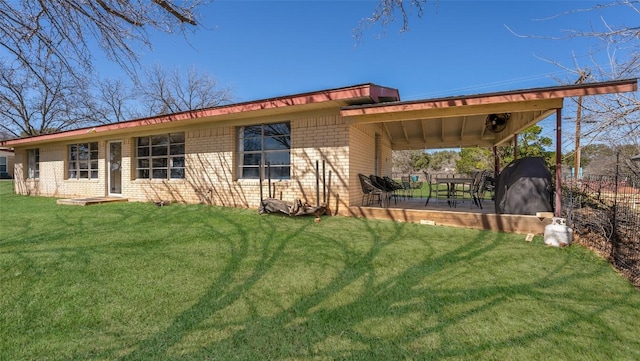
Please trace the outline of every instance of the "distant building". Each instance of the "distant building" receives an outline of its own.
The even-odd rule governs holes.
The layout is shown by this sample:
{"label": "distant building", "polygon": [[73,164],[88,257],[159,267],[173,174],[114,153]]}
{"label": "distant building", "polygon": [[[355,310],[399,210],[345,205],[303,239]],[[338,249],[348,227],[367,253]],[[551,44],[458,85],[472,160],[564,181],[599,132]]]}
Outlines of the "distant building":
{"label": "distant building", "polygon": [[15,155],[13,149],[4,147],[0,147],[0,179],[8,179],[13,178],[14,170],[14,161]]}

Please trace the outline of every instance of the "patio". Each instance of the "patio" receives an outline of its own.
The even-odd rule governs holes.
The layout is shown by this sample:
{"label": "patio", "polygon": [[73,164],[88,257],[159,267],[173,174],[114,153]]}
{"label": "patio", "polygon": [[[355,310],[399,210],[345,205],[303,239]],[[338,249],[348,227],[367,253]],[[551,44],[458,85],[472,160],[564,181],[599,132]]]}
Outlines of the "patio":
{"label": "patio", "polygon": [[384,208],[376,205],[368,206],[358,206],[350,207],[350,215],[357,217],[392,220],[399,222],[408,222],[436,226],[447,226],[516,233],[525,234],[543,234],[545,226],[551,223],[552,213],[543,213],[536,216],[528,215],[496,214],[493,200],[484,200],[482,209],[472,204],[470,198],[463,201],[458,200],[456,207],[450,207],[446,200],[440,199],[438,203],[432,198],[425,207],[426,198],[398,198],[396,203],[393,199],[388,207]]}

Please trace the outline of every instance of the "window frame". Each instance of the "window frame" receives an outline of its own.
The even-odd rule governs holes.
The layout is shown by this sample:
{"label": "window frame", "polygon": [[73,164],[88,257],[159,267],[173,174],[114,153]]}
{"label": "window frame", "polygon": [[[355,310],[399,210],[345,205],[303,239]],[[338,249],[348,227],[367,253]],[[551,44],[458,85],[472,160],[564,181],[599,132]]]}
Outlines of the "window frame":
{"label": "window frame", "polygon": [[[291,180],[291,121],[283,121],[275,123],[266,123],[236,127],[236,180],[248,180],[259,179],[261,175],[261,170],[268,165],[270,159],[276,159],[280,158],[281,163],[271,163],[269,166],[271,179],[282,180]],[[286,133],[277,129],[284,126]],[[262,174],[263,178],[269,177],[269,174]],[[257,132],[258,127],[260,131],[258,136]],[[254,148],[248,150],[245,148]]]}
{"label": "window frame", "polygon": [[27,155],[26,159],[27,163],[27,170],[26,179],[40,179],[40,171],[39,167],[40,161],[39,148],[33,148],[31,149],[27,149],[26,153]]}
{"label": "window frame", "polygon": [[82,143],[78,143],[68,144],[67,149],[66,179],[75,180],[90,180],[99,178],[98,170],[99,164],[99,147],[98,142],[86,142]]}
{"label": "window frame", "polygon": [[173,133],[155,134],[147,136],[135,137],[135,179],[144,180],[183,180],[186,176],[186,132],[175,132]]}
{"label": "window frame", "polygon": [[[7,173],[8,165],[8,157],[4,156],[0,156],[0,173]],[[4,167],[4,171],[3,169]]]}

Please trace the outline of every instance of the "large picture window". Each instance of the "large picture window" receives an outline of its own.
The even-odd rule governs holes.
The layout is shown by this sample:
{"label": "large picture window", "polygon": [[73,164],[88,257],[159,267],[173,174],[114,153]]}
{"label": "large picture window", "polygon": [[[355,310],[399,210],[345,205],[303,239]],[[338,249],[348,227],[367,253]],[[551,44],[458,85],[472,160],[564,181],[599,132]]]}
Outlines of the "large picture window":
{"label": "large picture window", "polygon": [[27,149],[27,178],[30,178],[34,179],[39,178],[39,165],[40,161],[39,156],[39,149]]}
{"label": "large picture window", "polygon": [[185,137],[184,133],[170,133],[172,134],[156,135],[137,138],[136,147],[137,175],[137,179],[183,179],[185,176]]}
{"label": "large picture window", "polygon": [[7,173],[7,157],[0,157],[0,174],[4,174]]}
{"label": "large picture window", "polygon": [[91,143],[86,143],[70,144],[68,147],[68,179],[98,179],[98,142],[93,142]]}
{"label": "large picture window", "polygon": [[290,151],[291,147],[290,122],[279,123],[240,127],[237,133],[238,139],[237,143],[238,147],[237,168],[238,166],[238,178],[247,179],[258,179],[260,176],[260,165],[270,165],[270,177],[273,179],[289,179],[291,172]]}

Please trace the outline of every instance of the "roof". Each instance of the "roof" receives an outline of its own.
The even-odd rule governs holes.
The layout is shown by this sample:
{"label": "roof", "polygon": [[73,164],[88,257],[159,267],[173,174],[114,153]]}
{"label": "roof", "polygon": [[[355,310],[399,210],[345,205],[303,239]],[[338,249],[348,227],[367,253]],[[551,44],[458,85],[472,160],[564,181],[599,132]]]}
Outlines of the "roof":
{"label": "roof", "polygon": [[149,128],[154,130],[173,127],[178,123],[185,126],[209,122],[215,122],[219,124],[231,123],[235,125],[242,124],[243,119],[247,122],[255,122],[255,117],[262,117],[275,116],[313,110],[334,109],[339,109],[344,106],[367,104],[389,101],[396,101],[400,99],[399,93],[397,89],[367,83],[345,87],[324,90],[238,103],[151,117],[72,130],[26,138],[22,138],[5,141],[0,144],[9,146],[32,145],[53,141],[94,138],[102,136],[107,132],[111,134],[118,134],[130,132],[132,128],[140,129]]}
{"label": "roof", "polygon": [[[514,135],[544,119],[563,107],[564,98],[569,97],[637,91],[637,78],[605,82],[525,89],[481,94],[457,96],[410,101],[400,101],[399,90],[370,83],[234,104],[140,119],[27,138],[11,140],[0,143],[6,146],[34,145],[54,141],[97,138],[106,135],[127,134],[134,128],[138,130],[149,129],[154,131],[174,127],[178,124],[188,126],[214,122],[219,125],[239,125],[252,124],[257,117],[281,117],[305,111],[338,110],[352,124],[375,124],[388,135],[393,150],[463,147],[468,146],[493,146],[507,143],[513,139]],[[503,131],[495,133],[486,130],[485,121],[490,114],[509,114],[507,125]]]}
{"label": "roof", "polygon": [[[389,137],[393,150],[443,148],[473,146],[491,146],[504,144],[512,140],[514,135],[544,119],[563,107],[564,97],[571,97],[637,91],[637,78],[604,82],[526,89],[471,95],[457,96],[411,101],[402,101],[378,104],[346,106],[342,108],[341,115],[347,118],[351,124],[378,124]],[[490,114],[503,114],[508,112],[509,118],[506,128],[498,133],[491,133],[485,126],[485,121]]]}

